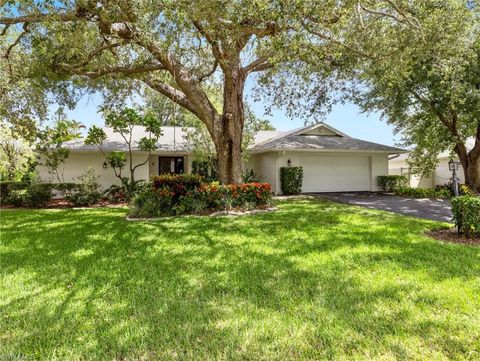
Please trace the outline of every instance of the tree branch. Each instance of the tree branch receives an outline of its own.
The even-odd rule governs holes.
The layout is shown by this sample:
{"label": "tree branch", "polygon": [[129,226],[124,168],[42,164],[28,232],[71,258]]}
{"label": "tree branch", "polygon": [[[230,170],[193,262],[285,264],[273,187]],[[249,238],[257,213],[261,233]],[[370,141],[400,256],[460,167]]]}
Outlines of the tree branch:
{"label": "tree branch", "polygon": [[94,50],[88,54],[85,60],[79,63],[75,64],[61,64],[62,67],[67,68],[74,69],[83,67],[89,64],[92,59],[96,56],[100,54],[105,50],[106,50],[118,47],[124,44],[121,43],[108,43]]}
{"label": "tree branch", "polygon": [[180,91],[169,85],[159,81],[156,81],[152,79],[147,78],[142,81],[151,88],[157,91],[174,102],[195,114],[198,116],[198,113],[194,106],[183,92]]}
{"label": "tree branch", "polygon": [[4,59],[9,59],[10,54],[13,49],[28,32],[28,27],[29,23],[24,23],[23,26],[23,32],[19,34],[19,35],[15,40],[7,49],[4,55],[3,56]]}
{"label": "tree branch", "polygon": [[248,74],[252,72],[261,71],[268,69],[273,67],[274,65],[268,61],[269,56],[262,56],[255,60],[249,64],[242,68],[242,70],[244,74]]}
{"label": "tree branch", "polygon": [[72,21],[78,18],[75,12],[69,12],[67,13],[62,13],[32,14],[23,16],[15,17],[0,17],[0,24],[7,25],[11,25],[23,23],[38,23],[43,22],[54,19],[55,20],[59,20],[65,22]]}
{"label": "tree branch", "polygon": [[214,64],[212,69],[206,73],[198,77],[198,82],[201,82],[207,78],[214,74],[217,69],[218,65],[218,61],[215,60]]}
{"label": "tree branch", "polygon": [[67,64],[59,64],[60,67],[77,75],[84,76],[94,79],[102,76],[115,74],[130,75],[160,70],[165,70],[164,66],[160,64],[147,64],[136,66],[117,66],[107,67],[100,69],[92,71],[78,70]]}

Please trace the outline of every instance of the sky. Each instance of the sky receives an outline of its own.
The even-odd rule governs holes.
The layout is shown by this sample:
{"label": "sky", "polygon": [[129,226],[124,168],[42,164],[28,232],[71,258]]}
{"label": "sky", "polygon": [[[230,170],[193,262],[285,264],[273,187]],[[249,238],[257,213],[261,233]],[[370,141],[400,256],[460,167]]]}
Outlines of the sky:
{"label": "sky", "polygon": [[[333,108],[332,112],[327,115],[325,122],[328,124],[352,137],[377,143],[393,146],[397,144],[400,139],[399,135],[394,136],[393,127],[380,120],[380,115],[376,113],[364,114],[355,104],[347,103],[342,105],[338,105]],[[75,108],[67,113],[68,117],[84,124],[87,128],[92,125],[104,126],[103,119],[97,110],[102,100],[100,96],[96,96],[85,97],[80,100]],[[269,120],[277,130],[289,130],[301,127],[305,124],[303,119],[291,119],[287,117],[285,113],[280,110],[274,111],[272,115],[270,116],[264,114],[264,104],[260,102],[255,103],[249,96],[249,91],[246,91],[246,97],[248,102],[257,116]]]}

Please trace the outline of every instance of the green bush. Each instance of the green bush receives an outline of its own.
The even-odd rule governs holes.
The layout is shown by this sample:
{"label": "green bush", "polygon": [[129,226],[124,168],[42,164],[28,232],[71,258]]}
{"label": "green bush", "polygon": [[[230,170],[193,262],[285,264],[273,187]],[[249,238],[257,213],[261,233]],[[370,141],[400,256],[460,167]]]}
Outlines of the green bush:
{"label": "green bush", "polygon": [[154,183],[135,196],[132,201],[130,207],[130,215],[134,217],[154,217],[185,214],[201,214],[211,211],[224,210],[228,210],[232,208],[249,209],[260,207],[270,204],[272,196],[270,184],[264,183],[251,183],[236,185],[221,185],[217,182],[207,183],[202,183],[195,187],[191,186],[194,182],[193,178],[188,178],[188,186],[179,183],[179,178],[172,179],[170,176],[168,181]]}
{"label": "green bush", "polygon": [[302,189],[303,179],[303,167],[280,167],[280,175],[281,187],[282,193],[287,195],[294,194],[300,194]]}
{"label": "green bush", "polygon": [[48,183],[41,183],[37,178],[33,178],[30,183],[22,182],[2,182],[0,187],[1,195],[1,201],[2,205],[11,205],[15,207],[21,207],[40,208],[46,206],[52,197],[52,191],[53,185]]}
{"label": "green bush", "polygon": [[[9,204],[13,205],[10,200],[11,192],[17,190],[25,190],[28,186],[29,183],[25,182],[19,182],[3,181],[1,182],[0,183],[0,204]],[[17,199],[18,193],[17,195],[13,195],[12,200]]]}
{"label": "green bush", "polygon": [[90,206],[94,204],[98,203],[101,197],[101,187],[98,181],[98,177],[92,168],[88,168],[86,172],[82,175],[77,178],[79,181],[74,189],[68,194],[67,193],[66,199],[71,202],[76,206]]}
{"label": "green bush", "polygon": [[396,188],[402,187],[406,187],[408,185],[408,181],[407,177],[400,175],[388,175],[386,176],[378,176],[377,179],[377,183],[379,187],[382,191],[390,192],[394,192]]}
{"label": "green bush", "polygon": [[457,228],[460,233],[465,235],[468,237],[480,237],[480,197],[464,196],[454,197],[451,201],[452,207],[453,219]]}
{"label": "green bush", "polygon": [[[435,190],[439,191],[442,190],[447,191],[450,195],[452,197],[454,196],[453,187],[452,183],[446,183],[444,184],[435,186]],[[473,194],[472,190],[465,184],[460,184],[458,185],[459,195],[465,195],[472,196]]]}
{"label": "green bush", "polygon": [[242,182],[245,183],[256,183],[263,182],[265,178],[265,177],[260,174],[258,174],[252,169],[248,170],[248,169],[242,172]]}
{"label": "green bush", "polygon": [[451,192],[447,189],[439,189],[441,190],[433,189],[420,188],[406,187],[397,187],[395,190],[395,194],[411,197],[418,198],[442,198],[442,199],[451,197]]}
{"label": "green bush", "polygon": [[25,206],[33,208],[38,208],[45,207],[52,198],[52,185],[47,183],[41,183],[35,180],[27,187],[26,191]]}

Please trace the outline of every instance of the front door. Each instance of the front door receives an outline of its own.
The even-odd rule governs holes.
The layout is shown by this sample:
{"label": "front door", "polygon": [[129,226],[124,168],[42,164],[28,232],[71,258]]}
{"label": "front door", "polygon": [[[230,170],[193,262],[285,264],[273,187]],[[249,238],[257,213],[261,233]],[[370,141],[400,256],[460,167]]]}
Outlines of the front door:
{"label": "front door", "polygon": [[182,157],[159,157],[159,162],[158,160],[159,168],[159,174],[176,174],[183,173],[184,171],[184,158]]}

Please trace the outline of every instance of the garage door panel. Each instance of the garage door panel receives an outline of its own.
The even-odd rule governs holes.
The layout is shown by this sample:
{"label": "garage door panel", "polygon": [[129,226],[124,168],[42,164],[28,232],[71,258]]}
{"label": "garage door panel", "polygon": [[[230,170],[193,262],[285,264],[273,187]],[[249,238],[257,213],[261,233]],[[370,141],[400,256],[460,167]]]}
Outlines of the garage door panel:
{"label": "garage door panel", "polygon": [[370,191],[370,173],[369,158],[366,156],[330,156],[306,155],[300,157],[300,163],[303,167],[304,171],[304,178],[302,192],[323,192],[346,191]]}

